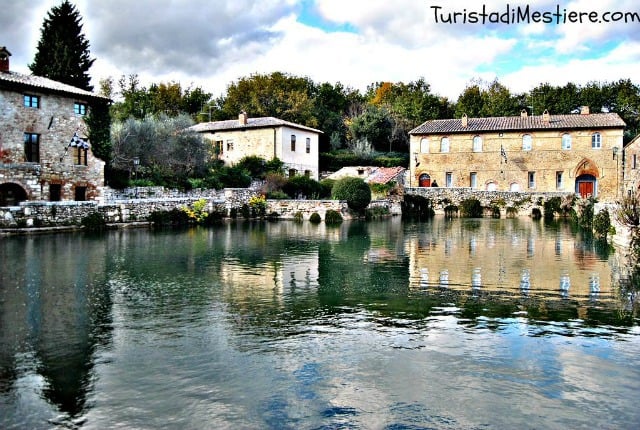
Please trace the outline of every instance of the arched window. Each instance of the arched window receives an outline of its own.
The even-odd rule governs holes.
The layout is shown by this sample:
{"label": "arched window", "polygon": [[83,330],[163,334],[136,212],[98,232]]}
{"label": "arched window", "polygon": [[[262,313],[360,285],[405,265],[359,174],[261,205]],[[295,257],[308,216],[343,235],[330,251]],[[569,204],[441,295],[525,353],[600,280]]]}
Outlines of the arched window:
{"label": "arched window", "polygon": [[514,182],[510,184],[510,191],[514,192],[518,192],[521,191],[520,183]]}
{"label": "arched window", "polygon": [[446,153],[450,152],[450,146],[449,139],[448,137],[444,137],[441,139],[440,152],[445,153]]}
{"label": "arched window", "polygon": [[477,136],[476,134],[473,139],[473,152],[482,152],[482,140],[481,136]]}
{"label": "arched window", "polygon": [[488,182],[486,185],[486,190],[489,191],[496,191],[497,189],[497,184],[494,182]]}
{"label": "arched window", "polygon": [[600,149],[601,147],[601,137],[600,133],[594,133],[592,136],[592,149]]}
{"label": "arched window", "polygon": [[423,153],[429,153],[429,142],[428,138],[422,138],[420,141],[420,152]]}
{"label": "arched window", "polygon": [[562,149],[565,150],[570,150],[572,145],[572,138],[570,134],[566,133],[562,135]]}
{"label": "arched window", "polygon": [[530,134],[526,134],[522,136],[522,150],[525,151],[530,151],[532,148],[532,138]]}

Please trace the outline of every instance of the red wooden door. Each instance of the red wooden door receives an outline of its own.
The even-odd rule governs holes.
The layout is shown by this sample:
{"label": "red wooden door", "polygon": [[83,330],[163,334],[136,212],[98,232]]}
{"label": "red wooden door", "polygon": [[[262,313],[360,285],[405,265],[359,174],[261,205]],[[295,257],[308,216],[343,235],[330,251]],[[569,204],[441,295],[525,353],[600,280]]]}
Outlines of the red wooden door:
{"label": "red wooden door", "polygon": [[579,182],[579,192],[581,196],[581,197],[585,198],[593,195],[594,187],[594,186],[593,182]]}

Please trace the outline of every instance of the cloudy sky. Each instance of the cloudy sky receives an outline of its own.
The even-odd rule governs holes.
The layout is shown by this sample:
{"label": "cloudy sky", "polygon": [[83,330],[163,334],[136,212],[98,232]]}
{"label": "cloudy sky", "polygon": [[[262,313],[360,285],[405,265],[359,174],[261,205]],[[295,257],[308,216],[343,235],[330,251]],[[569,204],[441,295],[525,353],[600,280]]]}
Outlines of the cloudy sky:
{"label": "cloudy sky", "polygon": [[[91,55],[97,59],[90,71],[96,86],[99,79],[111,76],[116,80],[122,75],[137,74],[143,84],[177,81],[184,87],[198,86],[218,97],[230,83],[249,74],[279,71],[310,78],[316,82],[340,83],[363,91],[368,84],[379,81],[408,82],[424,77],[435,93],[455,100],[472,79],[498,80],[515,92],[526,91],[543,82],[562,85],[569,81],[579,84],[630,78],[637,84],[640,73],[640,21],[607,23],[603,21],[622,18],[626,12],[640,13],[638,0],[395,0],[75,0],[75,4],[82,17],[83,31],[90,43]],[[33,60],[43,21],[48,11],[62,0],[0,0],[0,44],[12,51],[11,70],[28,73],[27,65]],[[594,23],[584,14],[582,22],[568,22],[580,12],[593,12]],[[528,8],[529,19],[513,22],[519,8],[523,14]],[[541,13],[541,19],[553,22],[534,22],[534,13]],[[511,22],[494,23],[496,18]]]}

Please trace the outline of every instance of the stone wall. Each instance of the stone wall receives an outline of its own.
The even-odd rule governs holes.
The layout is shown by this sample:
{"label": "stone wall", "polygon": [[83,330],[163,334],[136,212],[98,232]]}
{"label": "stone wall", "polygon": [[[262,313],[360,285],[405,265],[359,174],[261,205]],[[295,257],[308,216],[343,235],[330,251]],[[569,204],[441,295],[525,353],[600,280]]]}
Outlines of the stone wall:
{"label": "stone wall", "polygon": [[[23,107],[24,92],[11,90],[0,90],[0,96],[0,122],[4,128],[0,136],[0,184],[14,183],[24,189],[28,200],[49,200],[51,185],[59,187],[61,200],[74,200],[79,187],[83,189],[83,198],[87,200],[100,200],[104,184],[104,162],[93,156],[92,151],[88,149],[86,166],[83,159],[79,164],[75,148],[67,147],[76,130],[81,137],[87,134],[84,116],[74,113],[74,103],[82,101],[80,96],[69,97],[37,91],[28,91],[30,95],[39,97],[39,108]],[[25,161],[24,140],[24,133],[30,133],[39,135],[39,161],[29,162]]]}
{"label": "stone wall", "polygon": [[418,195],[429,199],[432,203],[437,214],[444,214],[444,209],[447,205],[452,204],[458,206],[464,200],[474,198],[480,201],[483,207],[499,206],[501,210],[501,216],[506,216],[506,209],[510,207],[517,209],[517,216],[529,216],[533,208],[538,208],[543,212],[543,203],[553,197],[567,198],[576,194],[569,192],[537,192],[533,193],[525,192],[497,191],[480,191],[469,188],[418,187],[405,189],[405,194],[409,194]]}

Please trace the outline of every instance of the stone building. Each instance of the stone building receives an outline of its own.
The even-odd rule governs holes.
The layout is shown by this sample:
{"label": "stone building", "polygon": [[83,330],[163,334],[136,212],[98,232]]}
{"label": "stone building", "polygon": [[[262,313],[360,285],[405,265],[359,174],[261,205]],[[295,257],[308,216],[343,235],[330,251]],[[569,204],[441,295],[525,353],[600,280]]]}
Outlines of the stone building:
{"label": "stone building", "polygon": [[93,155],[87,140],[87,127],[84,120],[93,102],[103,98],[91,92],[45,78],[11,71],[9,62],[10,52],[4,47],[0,47],[0,124],[2,131],[0,135],[0,206],[13,206],[24,200],[60,201],[65,200],[99,200],[104,186],[104,163]]}
{"label": "stone building", "polygon": [[236,120],[219,121],[202,123],[193,126],[189,129],[202,134],[210,140],[219,159],[230,165],[237,163],[246,156],[257,156],[267,160],[277,158],[282,161],[289,176],[293,176],[303,174],[318,181],[319,175],[319,136],[322,131],[272,117],[249,118],[243,111]]}
{"label": "stone building", "polygon": [[623,191],[629,195],[633,193],[638,193],[640,190],[640,135],[638,135],[624,147],[624,187]]}
{"label": "stone building", "polygon": [[425,187],[437,185],[443,187],[467,187],[479,190],[495,191],[576,192],[584,197],[595,196],[601,201],[614,201],[620,197],[622,190],[622,158],[624,122],[616,113],[590,113],[588,107],[582,107],[580,114],[562,115],[552,115],[545,111],[541,116],[529,116],[524,109],[520,116],[507,117],[469,118],[465,115],[461,119],[433,120],[427,121],[410,132],[410,187]]}

